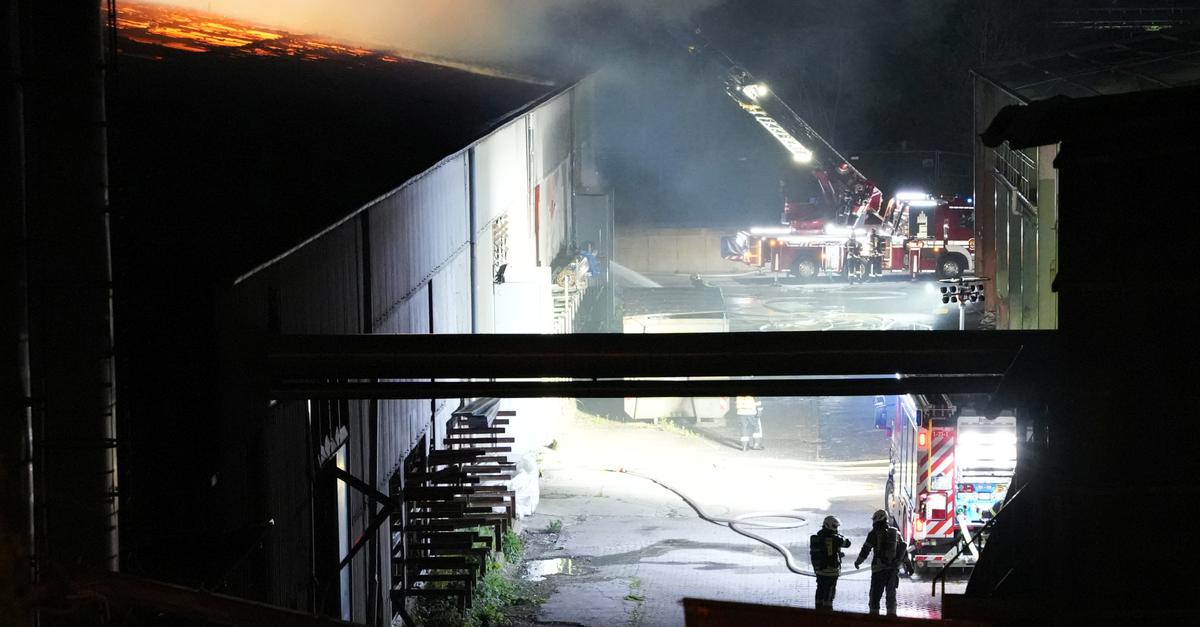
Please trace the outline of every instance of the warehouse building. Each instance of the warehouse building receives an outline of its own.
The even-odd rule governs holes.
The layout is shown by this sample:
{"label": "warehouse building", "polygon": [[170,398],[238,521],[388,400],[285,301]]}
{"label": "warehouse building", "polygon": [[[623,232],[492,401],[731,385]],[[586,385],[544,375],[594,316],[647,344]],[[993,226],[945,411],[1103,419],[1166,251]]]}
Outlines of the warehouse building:
{"label": "warehouse building", "polygon": [[[996,329],[1058,329],[1059,301],[1052,284],[1059,267],[1058,174],[1054,166],[1059,147],[1051,145],[1014,150],[1006,143],[991,149],[977,139],[975,149],[975,190],[978,275],[992,279],[987,297],[995,305]],[[1169,30],[1148,37],[1090,47],[973,70],[975,135],[978,139],[1003,107],[1061,96],[1082,97],[1118,94],[1200,84],[1200,30]],[[1098,242],[1091,262],[1096,273],[1104,273],[1115,264],[1153,263],[1149,255],[1127,250],[1123,242]],[[1129,225],[1140,224],[1145,209],[1130,207]]]}
{"label": "warehouse building", "polygon": [[[608,244],[610,218],[591,155],[592,80],[549,81],[508,72],[370,50],[168,8],[131,5],[118,7],[119,51],[110,94],[114,260],[118,360],[121,570],[130,573],[366,624],[385,624],[399,611],[402,545],[399,509],[387,512],[379,496],[402,498],[404,462],[445,448],[451,416],[469,399],[314,401],[263,398],[253,359],[266,337],[282,334],[571,332],[584,297],[600,280],[577,250],[584,239],[603,251]],[[508,413],[509,456],[551,442],[553,419],[569,407],[565,401],[533,399],[489,407],[487,418]]]}

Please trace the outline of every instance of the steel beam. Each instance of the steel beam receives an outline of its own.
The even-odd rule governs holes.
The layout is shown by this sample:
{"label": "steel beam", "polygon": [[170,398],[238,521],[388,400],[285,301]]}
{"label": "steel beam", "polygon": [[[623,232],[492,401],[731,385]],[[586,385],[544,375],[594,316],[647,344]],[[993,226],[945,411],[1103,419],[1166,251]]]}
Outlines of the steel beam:
{"label": "steel beam", "polygon": [[432,381],[349,383],[319,383],[295,382],[275,385],[269,393],[276,400],[301,399],[411,399],[488,397],[511,398],[560,397],[571,398],[606,398],[684,396],[710,397],[748,394],[758,396],[855,396],[946,393],[959,394],[995,392],[1004,378],[998,374],[956,376],[925,376],[897,378],[701,380],[557,380],[535,381]]}
{"label": "steel beam", "polygon": [[274,382],[368,379],[512,379],[535,378],[614,379],[629,377],[772,376],[905,375],[1003,374],[1021,351],[1042,353],[1053,346],[1056,335],[1052,332],[867,331],[856,332],[719,333],[634,335],[610,334],[514,335],[388,334],[324,336],[285,336],[272,339],[263,366]]}

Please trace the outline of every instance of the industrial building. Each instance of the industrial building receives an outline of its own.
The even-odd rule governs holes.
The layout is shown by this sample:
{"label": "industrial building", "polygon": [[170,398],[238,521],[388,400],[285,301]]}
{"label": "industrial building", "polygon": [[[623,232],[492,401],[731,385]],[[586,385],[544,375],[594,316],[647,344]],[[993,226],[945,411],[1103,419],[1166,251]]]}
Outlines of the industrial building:
{"label": "industrial building", "polygon": [[[965,392],[990,395],[986,413],[1014,410],[1020,473],[964,596],[945,598],[945,617],[1021,623],[1186,622],[1193,585],[1188,562],[1168,553],[1194,502],[1199,426],[1188,390],[1198,348],[1185,313],[1197,302],[1195,276],[1147,276],[1142,265],[1118,264],[1098,278],[1090,252],[1128,236],[1126,208],[1156,212],[1176,205],[1200,165],[1197,86],[1001,106],[1034,97],[980,72],[979,89],[996,97],[976,110],[995,185],[979,187],[982,276],[994,272],[1008,333],[859,331],[640,336],[573,334],[583,302],[605,287],[577,252],[584,240],[611,257],[611,213],[590,155],[594,94],[590,79],[554,83],[481,68],[455,67],[243,25],[159,14],[112,11],[108,43],[93,5],[25,2],[0,23],[18,44],[5,51],[4,164],[18,182],[5,188],[3,293],[16,295],[1,321],[10,351],[0,381],[5,420],[0,445],[0,548],[5,554],[0,614],[15,624],[97,624],[109,620],[111,608],[144,610],[147,622],[320,625],[393,623],[407,593],[411,502],[433,499],[427,479],[480,454],[461,450],[473,430],[504,458],[546,441],[556,401],[490,403],[500,397],[815,396]],[[781,622],[787,608],[735,607],[728,624]],[[1194,69],[1193,41],[1172,34],[1165,66]],[[510,510],[485,495],[479,525],[501,533]],[[1167,268],[1186,268],[1192,248],[1176,244],[1161,251]],[[719,620],[713,602],[686,599],[690,616]],[[1154,54],[1125,44],[1113,54]]]}
{"label": "industrial building", "polygon": [[[978,275],[992,279],[987,298],[995,307],[997,329],[1058,329],[1058,297],[1052,284],[1059,267],[1059,200],[1058,173],[1053,164],[1058,153],[1056,144],[1013,150],[1006,143],[991,149],[977,138],[975,152],[976,227]],[[980,136],[1003,107],[1058,97],[1080,98],[1200,84],[1200,31],[1176,29],[1117,43],[1107,43],[973,70],[975,137]],[[1118,264],[1139,263],[1144,257],[1138,253],[1124,259],[1120,244],[1113,242],[1096,246],[1096,268],[1099,272]],[[1136,208],[1129,208],[1131,226],[1138,221]]]}
{"label": "industrial building", "polygon": [[[569,333],[589,284],[601,280],[578,255],[576,237],[584,237],[601,251],[609,244],[609,202],[600,194],[590,151],[591,80],[553,81],[486,68],[411,58],[163,7],[123,4],[115,13],[117,61],[108,68],[113,307],[119,419],[102,440],[108,471],[56,455],[50,442],[37,447],[31,473],[40,483],[33,517],[37,553],[44,564],[88,561],[74,549],[103,536],[110,538],[108,561],[122,572],[371,625],[392,620],[394,542],[391,525],[376,520],[377,502],[361,491],[395,494],[406,457],[446,447],[447,424],[462,400],[312,401],[265,398],[244,356],[271,334],[470,333]],[[524,420],[509,426],[511,455],[549,442],[548,421]],[[490,412],[556,417],[564,400],[509,401]],[[49,410],[30,421],[73,434],[81,447],[80,415],[60,416]],[[48,366],[32,373],[33,387],[63,376]],[[79,474],[110,477],[102,492],[71,475]],[[92,513],[52,504],[59,500],[92,502]],[[334,465],[362,484],[328,480]],[[37,223],[31,237],[55,238],[50,224]],[[53,328],[33,332],[35,353]]]}

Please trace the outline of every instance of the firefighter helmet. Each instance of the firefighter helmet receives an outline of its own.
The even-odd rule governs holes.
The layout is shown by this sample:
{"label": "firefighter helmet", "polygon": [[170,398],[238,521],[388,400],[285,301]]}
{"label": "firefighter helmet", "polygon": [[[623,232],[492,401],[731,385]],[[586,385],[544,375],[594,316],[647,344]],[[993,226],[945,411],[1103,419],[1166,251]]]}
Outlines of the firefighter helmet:
{"label": "firefighter helmet", "polygon": [[837,531],[840,526],[840,520],[834,516],[830,515],[825,517],[823,523],[823,528],[832,531]]}
{"label": "firefighter helmet", "polygon": [[885,510],[880,509],[875,512],[872,516],[872,521],[876,522],[887,521],[887,514]]}

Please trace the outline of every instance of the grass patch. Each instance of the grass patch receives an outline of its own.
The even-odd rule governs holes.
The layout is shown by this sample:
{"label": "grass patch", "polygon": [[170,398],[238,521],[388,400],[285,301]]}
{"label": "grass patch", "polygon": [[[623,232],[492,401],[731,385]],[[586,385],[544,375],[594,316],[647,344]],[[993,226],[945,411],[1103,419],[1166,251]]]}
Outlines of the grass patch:
{"label": "grass patch", "polygon": [[513,565],[519,565],[523,559],[524,551],[524,544],[519,535],[510,528],[505,533],[502,539],[502,551],[507,563]]}
{"label": "grass patch", "polygon": [[506,608],[517,605],[536,604],[544,601],[533,596],[531,588],[518,575],[524,552],[524,543],[514,531],[508,529],[502,539],[502,551],[497,559],[489,562],[486,574],[476,584],[471,606],[464,615],[452,600],[417,599],[415,618],[421,627],[497,627],[512,624],[505,612]]}
{"label": "grass patch", "polygon": [[642,608],[645,601],[645,597],[641,591],[641,580],[637,577],[630,577],[628,584],[628,592],[623,599],[634,604],[628,611],[629,625],[632,627],[640,627],[643,621]]}
{"label": "grass patch", "polygon": [[557,534],[561,533],[563,529],[563,524],[562,520],[557,519],[550,522],[545,529],[546,533]]}

